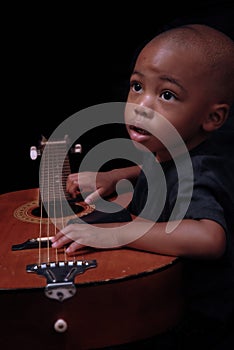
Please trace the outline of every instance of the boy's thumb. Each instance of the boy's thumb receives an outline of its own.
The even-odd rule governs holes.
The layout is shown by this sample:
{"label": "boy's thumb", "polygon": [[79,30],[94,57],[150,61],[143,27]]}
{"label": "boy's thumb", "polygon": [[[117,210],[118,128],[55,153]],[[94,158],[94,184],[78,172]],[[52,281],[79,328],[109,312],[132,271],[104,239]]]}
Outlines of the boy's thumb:
{"label": "boy's thumb", "polygon": [[85,198],[85,202],[88,204],[92,204],[93,203],[99,199],[101,195],[101,189],[99,189],[95,191],[90,194]]}

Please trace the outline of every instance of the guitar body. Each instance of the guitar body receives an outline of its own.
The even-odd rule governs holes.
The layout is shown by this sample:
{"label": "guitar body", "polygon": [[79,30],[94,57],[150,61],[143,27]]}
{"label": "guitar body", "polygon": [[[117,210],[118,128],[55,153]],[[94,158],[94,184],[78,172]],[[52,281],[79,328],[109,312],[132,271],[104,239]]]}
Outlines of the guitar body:
{"label": "guitar body", "polygon": [[[182,265],[178,258],[125,249],[115,249],[105,250],[85,249],[77,253],[76,259],[96,261],[97,266],[75,276],[74,282],[76,291],[72,297],[62,301],[49,298],[45,295],[46,279],[42,276],[35,273],[29,273],[25,267],[38,262],[38,249],[33,249],[12,250],[12,247],[29,239],[38,237],[39,223],[30,213],[31,208],[38,199],[38,188],[2,194],[0,198],[1,216],[0,267],[1,274],[0,283],[0,339],[1,349],[44,349],[48,350],[95,349],[140,340],[163,332],[177,323],[182,314],[183,308],[183,301],[181,295]],[[46,256],[48,249],[54,249],[46,247],[41,249],[42,259]],[[49,224],[44,222],[46,228]]]}

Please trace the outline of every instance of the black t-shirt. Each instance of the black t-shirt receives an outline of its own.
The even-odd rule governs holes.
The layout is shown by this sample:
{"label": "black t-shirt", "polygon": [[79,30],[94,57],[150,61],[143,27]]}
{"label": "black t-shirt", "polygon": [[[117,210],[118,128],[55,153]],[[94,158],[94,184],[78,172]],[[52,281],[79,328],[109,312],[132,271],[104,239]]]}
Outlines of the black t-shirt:
{"label": "black t-shirt", "polygon": [[181,156],[174,160],[159,164],[146,154],[141,173],[135,187],[133,198],[128,208],[133,214],[142,216],[158,222],[166,222],[186,218],[198,220],[203,219],[208,219],[216,221],[225,229],[227,240],[226,252],[222,258],[215,260],[184,259],[185,289],[189,311],[206,318],[223,322],[234,315],[234,168],[233,145],[233,133],[229,134],[231,139],[227,140],[228,134],[217,133],[194,149],[190,153],[192,176],[189,167],[188,159]]}

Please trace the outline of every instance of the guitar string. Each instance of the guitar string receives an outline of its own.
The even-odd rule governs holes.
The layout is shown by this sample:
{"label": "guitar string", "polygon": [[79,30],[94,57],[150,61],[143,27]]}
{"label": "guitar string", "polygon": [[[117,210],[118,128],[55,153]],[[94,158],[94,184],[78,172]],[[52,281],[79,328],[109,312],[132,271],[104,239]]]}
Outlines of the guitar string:
{"label": "guitar string", "polygon": [[[60,152],[60,167],[58,168],[62,169],[62,173],[60,173],[62,177],[60,181],[59,182],[60,189],[59,191],[61,208],[62,216],[62,227],[65,227],[65,222],[63,210],[63,202],[61,198],[61,194],[63,194],[63,198],[66,200],[68,199],[68,195],[66,194],[65,196],[66,186],[66,180],[68,176],[71,172],[70,163],[66,146],[66,142],[64,140],[64,143],[60,146],[62,147],[63,145],[63,152]],[[64,260],[67,261],[68,259],[68,257],[66,251],[66,247],[64,247]],[[74,255],[73,260],[74,262],[76,259]]]}
{"label": "guitar string", "polygon": [[[39,247],[39,252],[38,254],[39,266],[42,262],[42,242],[44,239],[42,231],[43,223],[43,205],[46,212],[47,212],[46,231],[46,258],[48,265],[50,262],[52,253],[50,243],[51,236],[56,234],[58,224],[61,223],[60,229],[65,227],[65,220],[63,208],[63,199],[62,195],[65,189],[65,179],[69,172],[70,166],[66,150],[66,146],[64,149],[65,142],[57,142],[47,142],[47,149],[44,155],[43,161],[40,167],[41,171],[40,196],[40,227],[38,247]],[[53,249],[53,255],[55,255],[56,264],[59,260],[59,249]],[[64,261],[67,261],[66,249],[64,246],[63,251]],[[54,222],[52,224],[51,215],[52,213]],[[57,208],[59,213],[59,223],[57,219],[58,217]]]}
{"label": "guitar string", "polygon": [[[56,153],[55,151],[52,155],[51,161],[52,163],[52,167],[48,167],[50,168],[48,169],[52,168],[52,188],[53,194],[52,198],[53,202],[53,209],[54,227],[53,225],[54,229],[53,235],[55,235],[56,231],[57,223],[56,204],[56,200],[55,195],[56,195],[55,191],[56,181],[56,176],[55,171],[57,164]],[[59,250],[55,249],[55,258],[56,264],[58,261],[58,251]],[[50,253],[50,249],[48,249],[48,259],[50,259],[49,255]],[[51,179],[50,174],[48,174],[48,178]],[[50,195],[50,188],[49,186],[48,192]],[[48,240],[49,242],[49,237],[51,236],[49,232]],[[54,160],[55,158],[55,162]],[[50,148],[49,149],[50,151]]]}
{"label": "guitar string", "polygon": [[[63,208],[63,196],[62,196],[64,188],[63,189],[64,176],[65,178],[63,160],[66,159],[65,154],[66,150],[64,146],[66,142],[55,142],[53,148],[51,143],[49,150],[53,152],[49,152],[52,165],[52,172],[53,172],[49,178],[52,179],[53,203],[54,213],[53,212],[54,224],[54,230],[53,234],[55,235],[57,231],[58,222],[57,218],[59,217],[61,225],[59,229],[64,228],[65,224],[65,220]],[[67,259],[66,249],[64,246],[63,251],[63,259],[66,263]],[[56,262],[60,261],[59,260],[59,250],[55,249]],[[48,193],[51,193],[50,188]],[[48,250],[49,255],[50,250]],[[51,169],[51,167],[47,168]]]}
{"label": "guitar string", "polygon": [[[39,233],[38,250],[38,264],[40,267],[42,262],[41,257],[41,253],[42,235],[42,222],[43,218],[42,201],[42,195],[41,191],[43,190],[44,186],[44,176],[42,179],[42,186],[40,186],[39,191],[39,196],[40,214],[39,229]],[[43,167],[41,168],[44,168],[44,166],[43,164],[39,164]]]}
{"label": "guitar string", "polygon": [[[43,209],[43,204],[45,210],[45,205],[46,187],[45,183],[46,179],[45,173],[47,168],[46,163],[47,162],[49,161],[48,156],[43,163],[42,161],[40,164],[40,190],[39,194],[40,212],[40,228],[39,237],[38,248],[39,246],[38,253],[38,257],[39,255],[38,262],[39,266],[41,266],[42,262],[42,241],[44,240],[44,236],[42,231],[43,225],[43,214],[44,210]],[[48,230],[48,220],[46,222],[47,228],[47,232]],[[48,218],[49,218],[49,212],[48,214]],[[47,240],[48,242],[48,237]]]}
{"label": "guitar string", "polygon": [[[49,190],[50,188],[49,183],[50,175],[49,171],[50,167],[49,168],[50,160],[50,154],[49,150],[48,152],[44,154],[44,158],[40,165],[40,222],[39,243],[38,241],[39,251],[38,253],[39,257],[39,265],[43,264],[42,263],[42,239],[43,241],[45,237],[46,241],[47,263],[51,262],[50,261],[50,256],[49,252],[50,246],[50,213],[49,194]],[[44,211],[47,212],[46,229],[46,236],[42,236],[42,232],[43,214]],[[48,151],[49,149],[49,145],[47,145],[48,147]],[[44,209],[43,211],[43,207],[44,205]],[[47,182],[47,187],[46,185]]]}
{"label": "guitar string", "polygon": [[[63,204],[62,200],[63,182],[63,178],[64,174],[63,170],[63,166],[62,162],[64,158],[64,156],[63,152],[59,151],[61,152],[56,153],[57,158],[56,165],[55,165],[57,170],[59,170],[59,174],[57,174],[58,178],[57,177],[59,189],[59,199],[60,209],[61,225],[63,229],[65,225],[64,223],[64,219]],[[67,259],[67,256],[65,250],[65,246],[63,249],[64,261],[68,260]],[[56,248],[56,253],[58,256],[58,251]],[[58,150],[60,146],[62,148],[63,143],[62,145],[58,146]],[[64,149],[61,150],[64,151]],[[57,214],[56,217],[57,219]],[[61,176],[63,177],[60,177]]]}
{"label": "guitar string", "polygon": [[[47,184],[47,202],[46,202],[48,218],[47,223],[47,248],[46,246],[47,252],[47,263],[51,262],[50,261],[50,251],[49,253],[50,247],[50,226],[51,226],[50,223],[50,193],[49,195],[50,189],[50,144],[48,144],[48,150],[47,155],[48,153],[47,162],[47,180],[46,178]],[[45,203],[44,200],[43,203]]]}
{"label": "guitar string", "polygon": [[[50,261],[50,249],[51,251],[50,242],[50,237],[55,235],[56,234],[57,222],[57,207],[56,209],[57,201],[57,194],[56,189],[57,183],[59,186],[59,182],[57,177],[58,175],[58,170],[57,170],[59,167],[57,153],[57,149],[52,147],[52,143],[48,143],[47,145],[48,153],[47,151],[48,156],[47,177],[47,183],[48,185],[47,190],[48,196],[47,200],[48,206],[48,218],[47,241],[47,258],[48,264]],[[57,264],[59,259],[58,256],[58,248],[53,251],[55,254],[55,261]],[[51,221],[51,217],[50,213],[53,214],[53,225]],[[51,204],[53,213],[49,212],[51,211]],[[50,194],[52,194],[52,198],[51,199]]]}

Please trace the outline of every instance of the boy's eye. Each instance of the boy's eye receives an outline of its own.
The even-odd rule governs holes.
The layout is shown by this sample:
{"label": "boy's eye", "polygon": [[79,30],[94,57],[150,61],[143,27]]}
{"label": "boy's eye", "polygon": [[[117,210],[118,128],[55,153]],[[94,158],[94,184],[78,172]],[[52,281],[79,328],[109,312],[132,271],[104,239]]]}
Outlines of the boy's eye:
{"label": "boy's eye", "polygon": [[175,95],[170,92],[170,91],[166,91],[162,93],[161,96],[164,100],[169,100],[176,97],[175,96]]}
{"label": "boy's eye", "polygon": [[138,92],[142,90],[142,87],[140,83],[136,82],[132,82],[131,84],[131,88],[136,92]]}

